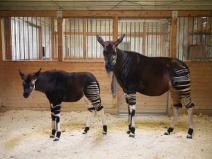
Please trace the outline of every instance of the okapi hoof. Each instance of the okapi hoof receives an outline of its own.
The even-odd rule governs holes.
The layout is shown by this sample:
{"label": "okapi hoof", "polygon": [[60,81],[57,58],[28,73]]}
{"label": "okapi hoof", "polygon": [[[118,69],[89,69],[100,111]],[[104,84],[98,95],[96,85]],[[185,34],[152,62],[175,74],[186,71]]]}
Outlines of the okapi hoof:
{"label": "okapi hoof", "polygon": [[55,138],[53,141],[59,141],[59,138]]}
{"label": "okapi hoof", "polygon": [[55,137],[53,141],[59,141],[61,135],[61,131],[57,131]]}
{"label": "okapi hoof", "polygon": [[125,133],[130,134],[131,132],[131,127],[132,126],[128,125],[128,131]]}
{"label": "okapi hoof", "polygon": [[105,135],[108,133],[104,131],[103,130],[102,134]]}
{"label": "okapi hoof", "polygon": [[56,130],[54,129],[52,129],[52,134],[51,132],[50,138],[54,138],[56,133]]}
{"label": "okapi hoof", "polygon": [[55,136],[54,135],[50,135],[50,138],[54,138]]}
{"label": "okapi hoof", "polygon": [[89,127],[85,127],[83,134],[87,134],[88,130],[89,132]]}
{"label": "okapi hoof", "polygon": [[186,138],[188,139],[192,139],[192,135],[188,134]]}
{"label": "okapi hoof", "polygon": [[134,138],[135,138],[135,134],[131,133],[130,132],[129,137]]}
{"label": "okapi hoof", "polygon": [[190,128],[189,127],[187,137],[188,139],[192,139],[193,130],[194,129]]}
{"label": "okapi hoof", "polygon": [[131,131],[129,130],[125,133],[130,134]]}
{"label": "okapi hoof", "polygon": [[168,128],[168,130],[163,134],[166,135],[170,135],[171,133],[172,131],[173,133],[174,128]]}
{"label": "okapi hoof", "polygon": [[107,134],[107,125],[103,125],[103,133],[102,131],[103,135],[105,135]]}

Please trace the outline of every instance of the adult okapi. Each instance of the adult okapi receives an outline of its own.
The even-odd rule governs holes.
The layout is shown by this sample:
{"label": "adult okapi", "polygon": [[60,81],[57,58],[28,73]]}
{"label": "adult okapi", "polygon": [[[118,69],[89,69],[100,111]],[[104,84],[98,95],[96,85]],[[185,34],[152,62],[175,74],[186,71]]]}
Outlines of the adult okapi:
{"label": "adult okapi", "polygon": [[[41,72],[41,68],[39,71],[25,75],[24,73],[19,70],[19,73],[23,82],[23,95],[26,99],[30,95],[33,90],[40,91],[46,95],[50,103],[51,114],[52,124],[52,131],[50,137],[55,139],[53,141],[58,141],[61,135],[60,124],[60,118],[61,102],[75,102],[81,99],[85,95],[86,99],[93,105],[87,109],[91,112],[94,111],[99,111],[101,116],[103,127],[103,134],[107,134],[107,127],[105,119],[104,111],[103,107],[101,103],[99,82],[98,82],[94,75],[88,72],[73,72],[69,73],[69,72],[53,70],[51,71]],[[86,121],[86,126],[84,129],[83,135],[87,133],[90,127],[90,115]]]}
{"label": "adult okapi", "polygon": [[126,101],[128,105],[128,115],[129,129],[127,132],[131,138],[135,136],[135,118],[134,120],[136,109],[136,92],[146,95],[151,96],[159,96],[166,92],[170,90],[173,101],[173,109],[174,115],[171,126],[167,130],[164,135],[169,135],[174,129],[179,111],[182,106],[182,102],[188,110],[188,131],[187,138],[192,138],[193,131],[192,124],[192,112],[194,104],[193,104],[191,99],[190,80],[189,69],[185,63],[179,60],[174,58],[164,57],[148,57],[135,52],[122,50],[117,48],[117,47],[122,41],[125,35],[123,35],[115,41],[104,41],[101,37],[97,35],[97,41],[103,46],[103,50],[106,72],[111,72],[112,70],[119,84],[123,90],[126,95]]}

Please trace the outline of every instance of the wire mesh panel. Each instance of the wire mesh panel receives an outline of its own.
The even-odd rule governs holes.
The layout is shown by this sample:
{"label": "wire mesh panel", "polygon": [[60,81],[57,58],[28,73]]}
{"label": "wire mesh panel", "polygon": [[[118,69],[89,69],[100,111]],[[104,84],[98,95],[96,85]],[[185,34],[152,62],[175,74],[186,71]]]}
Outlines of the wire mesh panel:
{"label": "wire mesh panel", "polygon": [[124,34],[126,34],[126,38],[124,40],[120,45],[121,48],[126,50],[135,51],[148,56],[169,56],[169,40],[170,24],[168,19],[138,19],[120,18],[118,24],[118,31],[119,35]]}
{"label": "wire mesh panel", "polygon": [[71,57],[82,58],[83,56],[83,18],[67,18],[65,19],[64,20],[65,24],[64,25],[64,31],[65,29],[64,36],[64,45],[65,57]]}
{"label": "wire mesh panel", "polygon": [[182,60],[211,60],[212,58],[212,17],[180,17],[178,18],[177,29],[177,57]]}
{"label": "wire mesh panel", "polygon": [[101,58],[103,57],[102,52],[102,48],[98,42],[97,43],[96,36],[97,34],[101,35],[105,40],[111,40],[113,31],[112,26],[112,19],[106,18],[65,18],[64,23],[64,54],[65,58]]}
{"label": "wire mesh panel", "polygon": [[53,28],[54,22],[53,18],[47,17],[11,17],[11,30],[12,52],[12,60],[31,60],[46,59],[50,59],[52,58],[53,48],[53,42],[54,36],[53,38],[54,26]]}

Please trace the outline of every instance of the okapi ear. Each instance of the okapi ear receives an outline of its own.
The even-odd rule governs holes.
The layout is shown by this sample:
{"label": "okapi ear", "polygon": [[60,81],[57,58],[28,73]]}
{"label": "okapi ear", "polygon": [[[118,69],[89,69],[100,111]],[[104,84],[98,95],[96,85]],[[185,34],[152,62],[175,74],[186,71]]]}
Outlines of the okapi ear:
{"label": "okapi ear", "polygon": [[40,75],[41,69],[40,67],[39,71],[38,71],[34,73],[34,77],[36,78]]}
{"label": "okapi ear", "polygon": [[96,37],[98,42],[104,47],[104,40],[102,38],[102,36],[101,38],[98,34]]}
{"label": "okapi ear", "polygon": [[25,75],[19,68],[19,74],[22,80],[26,79],[25,78]]}
{"label": "okapi ear", "polygon": [[125,34],[122,35],[122,36],[118,38],[115,42],[115,46],[118,46],[123,40],[125,36]]}

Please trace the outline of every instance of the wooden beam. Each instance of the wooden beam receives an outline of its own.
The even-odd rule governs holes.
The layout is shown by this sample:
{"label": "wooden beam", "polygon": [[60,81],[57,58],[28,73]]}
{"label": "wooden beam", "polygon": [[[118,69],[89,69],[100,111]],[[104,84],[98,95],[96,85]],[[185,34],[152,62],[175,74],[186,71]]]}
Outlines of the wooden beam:
{"label": "wooden beam", "polygon": [[47,11],[45,10],[43,11],[39,10],[41,11],[26,10],[24,11],[0,11],[0,16],[4,16],[5,17],[10,16],[8,17],[12,16],[16,16],[27,17],[32,17],[36,16],[41,17],[56,17],[56,11]]}
{"label": "wooden beam", "polygon": [[170,48],[171,54],[170,53],[171,57],[176,58],[176,52],[177,54],[176,50],[177,52],[176,47],[176,42],[177,38],[176,40],[177,36],[177,11],[173,11],[172,13],[171,28],[171,41],[170,45],[172,46],[170,46],[171,50]]}
{"label": "wooden beam", "polygon": [[[160,10],[162,11],[156,10],[144,10],[140,11],[124,10],[120,10],[110,11],[106,10],[98,11],[90,11],[80,10],[78,11],[63,11],[63,17],[99,17],[97,16],[104,17],[112,17],[116,16],[121,17],[164,17],[171,17],[172,15],[172,11],[170,10]],[[30,17],[28,16],[56,17],[56,11],[38,10],[33,10],[35,11],[29,10],[25,10],[23,11],[18,10],[14,11],[0,11],[0,16],[23,16]],[[211,10],[205,11],[197,10],[189,11],[181,10],[183,11],[178,11],[178,16],[212,16],[212,12]]]}
{"label": "wooden beam", "polygon": [[59,17],[57,19],[57,25],[58,39],[58,59],[60,62],[63,61],[63,32],[62,28],[63,30],[62,26],[63,18]]}
{"label": "wooden beam", "polygon": [[206,11],[199,11],[195,10],[197,11],[178,11],[178,17],[183,17],[181,16],[190,17],[194,17],[192,16],[197,17],[208,16],[212,16],[212,10]]}
{"label": "wooden beam", "polygon": [[122,17],[171,17],[171,11],[134,11],[124,10],[115,11],[103,10],[101,11],[63,11],[63,17],[117,17],[115,16]]}

